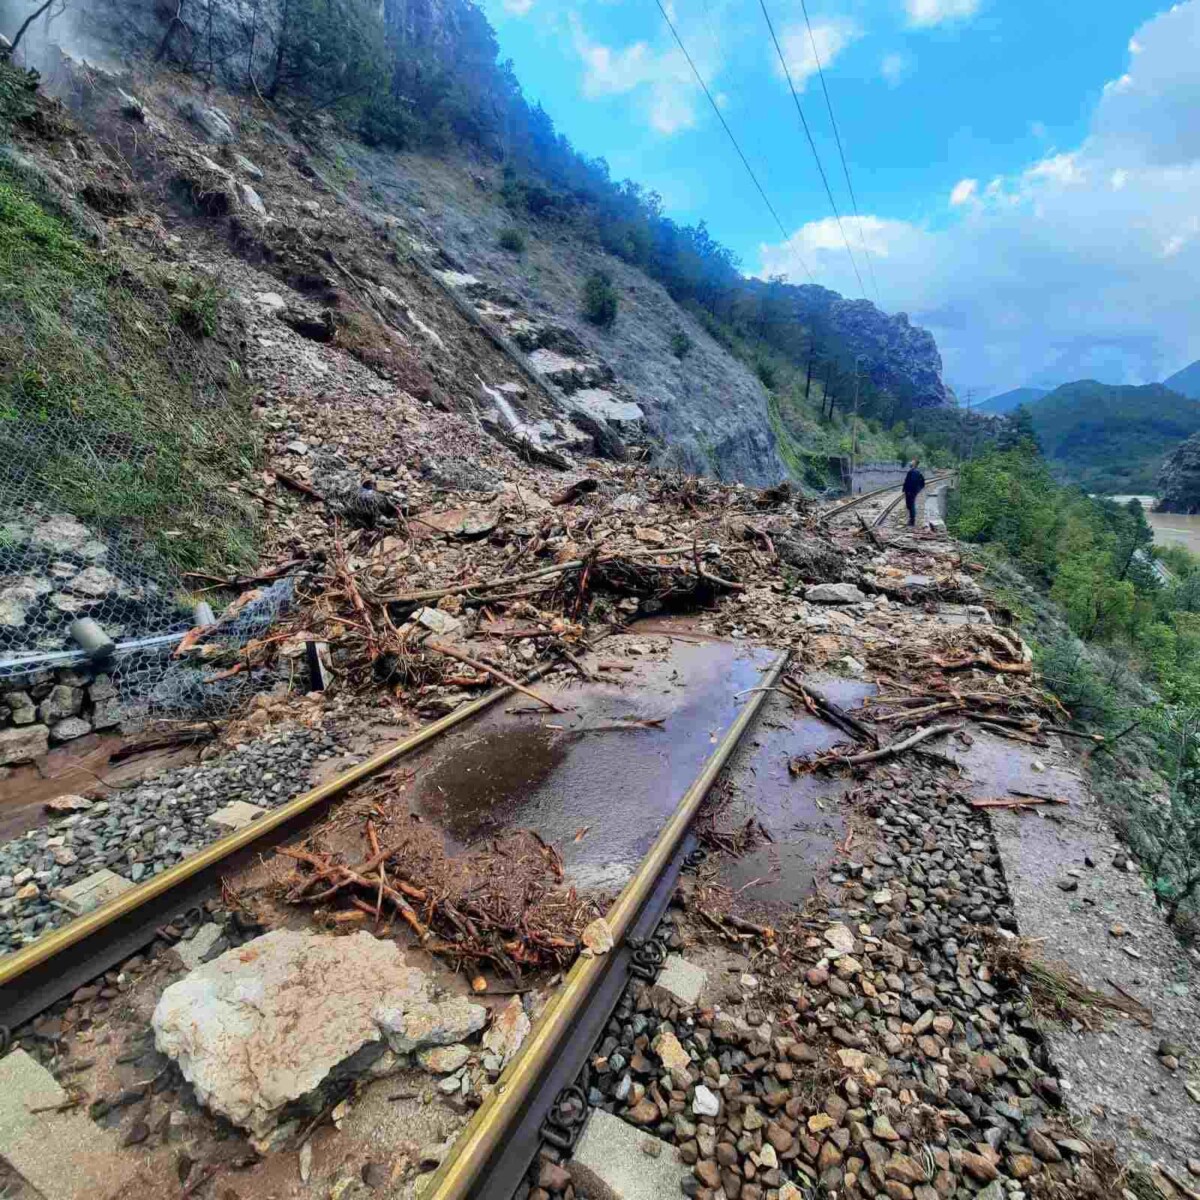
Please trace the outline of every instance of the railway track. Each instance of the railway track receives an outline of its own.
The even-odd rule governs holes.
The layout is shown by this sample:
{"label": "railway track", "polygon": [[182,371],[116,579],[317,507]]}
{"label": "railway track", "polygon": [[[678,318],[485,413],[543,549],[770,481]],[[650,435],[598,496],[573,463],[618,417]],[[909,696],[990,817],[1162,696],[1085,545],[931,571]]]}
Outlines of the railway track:
{"label": "railway track", "polygon": [[[865,503],[896,492],[896,497],[875,517],[871,524],[871,528],[878,528],[894,510],[903,498],[903,493],[899,485],[891,485],[860,495],[829,510],[818,519],[822,523],[833,520],[853,511]],[[946,472],[929,478],[926,482],[927,487],[953,478],[956,472]]]}
{"label": "railway track", "polygon": [[[588,1114],[586,1095],[577,1085],[593,1049],[628,985],[636,979],[653,980],[667,953],[654,934],[697,843],[689,828],[698,808],[757,715],[786,664],[789,651],[775,656],[679,801],[631,879],[605,916],[614,941],[610,953],[580,955],[493,1091],[457,1139],[453,1150],[423,1194],[430,1200],[460,1198],[507,1198],[516,1193],[544,1142],[569,1151]],[[7,1029],[21,1025],[150,944],[165,925],[219,891],[221,877],[277,843],[294,836],[323,812],[326,805],[375,773],[432,742],[515,692],[504,686],[402,740],[153,878],[0,960],[0,1053],[7,1047]],[[526,677],[529,683],[547,674],[552,663]]]}

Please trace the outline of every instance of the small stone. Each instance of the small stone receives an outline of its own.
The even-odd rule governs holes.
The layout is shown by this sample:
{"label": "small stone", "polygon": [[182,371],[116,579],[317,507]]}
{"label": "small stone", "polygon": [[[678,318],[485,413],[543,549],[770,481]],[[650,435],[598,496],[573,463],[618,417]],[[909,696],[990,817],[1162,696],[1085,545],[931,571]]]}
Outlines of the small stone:
{"label": "small stone", "polygon": [[561,1192],[566,1190],[571,1181],[570,1173],[562,1166],[553,1162],[544,1161],[539,1171],[538,1181],[539,1186],[551,1192]]}
{"label": "small stone", "polygon": [[307,1140],[300,1148],[298,1167],[301,1183],[307,1183],[311,1176],[313,1152],[311,1140]]}
{"label": "small stone", "polygon": [[692,1110],[696,1116],[715,1117],[720,1113],[720,1100],[709,1088],[701,1084],[696,1087],[693,1099]]}
{"label": "small stone", "polygon": [[653,1049],[668,1072],[675,1070],[687,1070],[691,1064],[689,1054],[679,1041],[675,1034],[668,1031],[659,1034],[652,1044]]}
{"label": "small stone", "polygon": [[1064,892],[1073,892],[1078,890],[1078,880],[1074,878],[1067,878],[1059,880],[1057,884],[1058,888]]}
{"label": "small stone", "polygon": [[824,940],[834,949],[844,954],[849,954],[853,952],[855,945],[854,936],[847,926],[841,923],[835,923],[824,932]]}
{"label": "small stone", "polygon": [[998,1178],[998,1169],[992,1161],[982,1155],[969,1151],[963,1151],[961,1155],[961,1162],[964,1171],[973,1178],[981,1182],[987,1183]]}
{"label": "small stone", "polygon": [[837,1123],[830,1114],[823,1112],[818,1112],[808,1118],[807,1125],[810,1132],[814,1134],[818,1134],[835,1127]]}
{"label": "small stone", "polygon": [[390,1181],[390,1172],[384,1164],[376,1162],[366,1162],[360,1172],[363,1183],[371,1190],[377,1191],[385,1189]]}
{"label": "small stone", "polygon": [[884,1114],[880,1114],[872,1121],[872,1132],[875,1137],[883,1141],[895,1142],[900,1140],[899,1135],[892,1125],[888,1117]]}
{"label": "small stone", "polygon": [[599,917],[586,926],[581,935],[581,940],[584,946],[594,954],[599,955],[610,952],[615,945],[611,928],[603,917]]}
{"label": "small stone", "polygon": [[1051,1139],[1038,1130],[1031,1130],[1027,1136],[1027,1142],[1038,1158],[1044,1162],[1055,1163],[1062,1161],[1062,1154]]}

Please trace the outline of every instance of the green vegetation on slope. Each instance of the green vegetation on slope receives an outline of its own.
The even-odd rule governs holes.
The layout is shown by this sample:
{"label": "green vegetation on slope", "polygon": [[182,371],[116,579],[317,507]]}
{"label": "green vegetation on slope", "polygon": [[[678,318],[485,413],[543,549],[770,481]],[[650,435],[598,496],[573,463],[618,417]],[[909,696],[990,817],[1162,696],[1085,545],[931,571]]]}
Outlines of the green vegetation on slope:
{"label": "green vegetation on slope", "polygon": [[35,176],[20,171],[11,157],[0,159],[0,492],[9,498],[68,510],[88,524],[157,553],[161,561],[186,569],[223,568],[253,562],[255,547],[253,513],[228,490],[229,482],[251,467],[256,454],[237,363],[216,336],[227,318],[217,284],[201,277],[143,280],[116,257],[92,247],[36,190]]}
{"label": "green vegetation on slope", "polygon": [[[1178,547],[1159,554],[1174,574],[1164,583],[1152,568],[1152,533],[1137,500],[1124,506],[1057,484],[1033,441],[1026,437],[1007,449],[990,452],[962,467],[960,487],[949,507],[948,520],[956,536],[982,546],[996,578],[1008,587],[1012,607],[1022,614],[1044,678],[1075,718],[1088,728],[1123,738],[1117,755],[1095,755],[1095,785],[1105,794],[1170,918],[1186,933],[1196,928],[1195,902],[1200,893],[1200,560]],[[1129,764],[1153,767],[1158,783],[1149,785]]]}
{"label": "green vegetation on slope", "polygon": [[1028,407],[1045,454],[1059,476],[1081,484],[1087,491],[1114,494],[1135,494],[1151,492],[1161,460],[1178,443],[1200,429],[1200,401],[1189,399],[1159,384],[1140,386],[1107,385],[1093,381],[1081,381],[1061,386]]}

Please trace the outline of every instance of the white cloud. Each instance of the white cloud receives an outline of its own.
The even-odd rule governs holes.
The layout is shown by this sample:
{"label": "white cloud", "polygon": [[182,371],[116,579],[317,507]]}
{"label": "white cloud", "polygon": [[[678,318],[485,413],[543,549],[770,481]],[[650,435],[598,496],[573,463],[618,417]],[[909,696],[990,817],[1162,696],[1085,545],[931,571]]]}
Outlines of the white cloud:
{"label": "white cloud", "polygon": [[678,48],[657,52],[648,43],[641,41],[616,49],[590,39],[576,13],[570,19],[575,50],[584,64],[582,87],[585,98],[594,99],[637,93],[643,97],[647,119],[654,130],[664,135],[671,135],[693,126],[696,121],[696,101],[700,93],[690,69]]}
{"label": "white cloud", "polygon": [[880,65],[880,74],[890,87],[897,87],[910,72],[911,62],[906,56],[900,53],[887,53],[882,59]]}
{"label": "white cloud", "polygon": [[950,206],[959,207],[967,203],[977,195],[978,189],[978,181],[973,178],[964,178],[957,183],[950,193]]}
{"label": "white cloud", "polygon": [[979,8],[980,0],[905,0],[909,24],[920,27],[935,26],[953,21],[966,19],[974,15]]}
{"label": "white cloud", "polygon": [[527,16],[532,9],[534,0],[502,0],[502,6],[505,12],[512,16],[521,17]]}
{"label": "white cloud", "polygon": [[[1200,74],[1194,68],[1194,47],[1200,43],[1200,0],[1187,0],[1137,28],[1126,86],[1106,92],[1096,104],[1088,136],[1075,148],[1045,156],[1024,169],[987,182],[960,180],[954,218],[947,228],[866,217],[863,222],[885,308],[906,311],[933,332],[945,359],[948,381],[988,381],[998,390],[1027,383],[1052,384],[1085,377],[1139,383],[1161,378],[1200,356],[1200,328],[1195,319],[1195,280],[1200,278],[1200,222],[1194,198],[1200,194]],[[850,296],[858,291],[832,222],[815,222],[798,230],[786,243],[761,248],[762,272],[785,271],[799,281],[798,251],[821,282]]]}
{"label": "white cloud", "polygon": [[[819,64],[822,69],[828,69],[843,50],[863,35],[862,31],[854,21],[841,17],[813,21],[811,39],[807,27],[803,25],[790,26],[782,30],[780,44],[787,67],[797,91],[803,91],[809,78],[817,74]],[[773,68],[778,75],[783,74],[772,48]]]}

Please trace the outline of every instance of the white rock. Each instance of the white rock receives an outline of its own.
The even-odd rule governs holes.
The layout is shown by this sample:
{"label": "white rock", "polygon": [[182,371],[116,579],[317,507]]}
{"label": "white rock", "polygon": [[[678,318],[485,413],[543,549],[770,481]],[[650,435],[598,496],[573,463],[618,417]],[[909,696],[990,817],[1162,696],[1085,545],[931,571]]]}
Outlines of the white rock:
{"label": "white rock", "polygon": [[836,950],[844,954],[850,954],[854,949],[855,940],[853,933],[845,924],[835,923],[828,928],[823,935],[826,942]]}
{"label": "white rock", "polygon": [[45,725],[27,725],[0,731],[0,766],[32,760],[47,754],[49,731]]}
{"label": "white rock", "polygon": [[240,153],[234,152],[233,156],[233,160],[239,171],[257,180],[261,180],[265,177],[263,170],[253,162]]}
{"label": "white rock", "polygon": [[269,216],[265,203],[255,189],[249,184],[242,182],[237,185],[238,195],[242,203],[257,215],[265,219]]}
{"label": "white rock", "polygon": [[692,1108],[693,1114],[699,1116],[716,1117],[720,1110],[720,1100],[706,1085],[701,1084],[696,1086]]}
{"label": "white rock", "polygon": [[55,554],[71,553],[95,561],[105,557],[107,550],[103,543],[97,540],[93,533],[68,514],[53,514],[37,524],[32,531],[31,540],[36,546]]}
{"label": "white rock", "polygon": [[275,1126],[285,1106],[315,1091],[331,1070],[362,1049],[386,1038],[397,1052],[457,1042],[483,1026],[486,1010],[461,998],[436,1000],[426,974],[406,965],[399,947],[362,931],[342,938],[278,929],[229,952],[196,969],[163,992],[152,1018],[157,1048],[176,1062],[204,1105],[261,1137]]}
{"label": "white rock", "polygon": [[506,1066],[515,1055],[531,1030],[531,1022],[523,1007],[519,996],[513,996],[505,1006],[494,1014],[492,1024],[482,1038],[482,1045],[500,1059],[500,1067]]}
{"label": "white rock", "polygon": [[808,587],[804,593],[805,599],[811,603],[826,604],[849,604],[860,603],[866,600],[865,596],[855,585],[847,583],[823,583]]}
{"label": "white rock", "polygon": [[586,948],[594,954],[599,955],[607,953],[613,949],[614,941],[611,928],[603,917],[598,917],[586,926],[581,935],[581,940]]}
{"label": "white rock", "polygon": [[462,622],[450,614],[437,609],[426,607],[421,609],[414,615],[414,619],[422,626],[439,635],[448,635],[456,632],[462,628]]}

